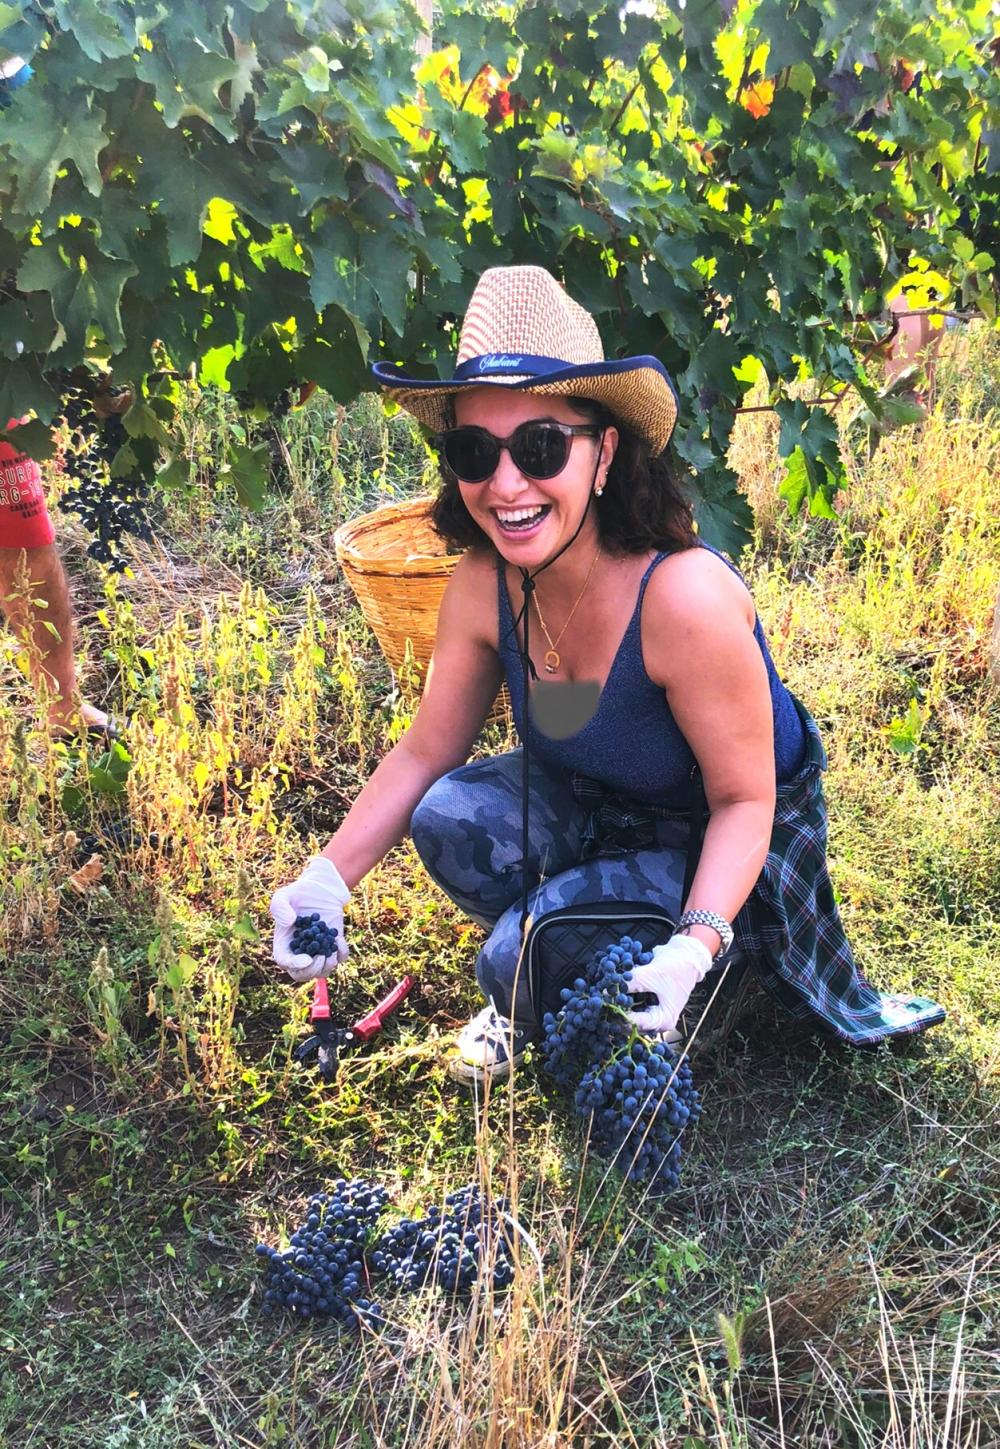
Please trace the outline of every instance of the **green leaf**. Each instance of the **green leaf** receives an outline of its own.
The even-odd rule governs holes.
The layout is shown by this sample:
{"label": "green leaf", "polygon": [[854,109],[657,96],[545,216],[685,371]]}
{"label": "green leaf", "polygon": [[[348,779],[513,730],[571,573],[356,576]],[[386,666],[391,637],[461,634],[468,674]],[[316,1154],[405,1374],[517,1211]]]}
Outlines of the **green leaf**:
{"label": "green leaf", "polygon": [[365,352],[361,347],[355,322],[332,303],[323,313],[322,334],[309,339],[299,350],[297,357],[302,376],[314,381],[340,403],[350,403],[370,384]]}
{"label": "green leaf", "polygon": [[694,512],[700,534],[708,544],[727,553],[735,560],[739,558],[751,537],[752,513],[745,497],[738,491],[736,474],[722,463],[716,463],[699,475],[694,484]]}
{"label": "green leaf", "polygon": [[265,504],[269,480],[269,453],[266,443],[253,447],[237,444],[230,447],[228,455],[231,473],[239,501],[250,510],[259,511]]}
{"label": "green leaf", "polygon": [[147,205],[155,208],[166,220],[169,263],[174,267],[197,259],[202,245],[202,229],[214,197],[222,199],[267,225],[282,219],[275,198],[267,199],[261,179],[253,176],[244,159],[212,138],[190,151],[182,135],[152,128],[146,138],[136,138],[143,146],[144,164],[138,180],[137,195]]}
{"label": "green leaf", "polygon": [[38,413],[38,418],[18,429],[18,445],[23,451],[36,458],[50,457],[55,450],[48,425],[55,415],[59,400],[44,380],[36,359],[0,363],[0,412],[4,425],[9,418],[19,418],[30,412]]}
{"label": "green leaf", "polygon": [[120,314],[120,299],[126,280],[138,271],[137,263],[110,258],[95,250],[64,258],[57,239],[51,238],[32,250],[18,276],[23,290],[48,292],[51,296],[53,314],[64,331],[63,347],[75,358],[85,356],[86,343],[92,329],[98,329],[112,352],[118,351],[125,343]]}
{"label": "green leaf", "polygon": [[366,354],[370,341],[370,331],[377,327],[379,312],[375,291],[367,274],[368,266],[362,239],[345,218],[334,216],[328,219],[310,242],[313,263],[309,287],[310,295],[317,313],[334,301],[356,326],[359,344]]}
{"label": "green leaf", "polygon": [[172,446],[174,440],[147,401],[137,400],[123,416],[124,428],[131,438],[149,438],[164,447]]}
{"label": "green leaf", "polygon": [[109,466],[109,476],[115,479],[128,478],[134,477],[138,469],[138,460],[135,452],[129,444],[123,444],[117,451]]}
{"label": "green leaf", "polygon": [[480,171],[487,145],[487,133],[484,119],[472,113],[439,106],[432,108],[428,121],[446,148],[450,162],[457,172],[463,175],[474,174]]}
{"label": "green leaf", "polygon": [[234,923],[231,929],[231,935],[234,939],[254,943],[258,942],[261,938],[249,916],[245,915]]}
{"label": "green leaf", "polygon": [[793,9],[783,0],[765,0],[754,13],[753,22],[763,38],[769,41],[767,72],[772,77],[785,68],[812,61],[822,18],[818,10],[809,5],[800,4]]}
{"label": "green leaf", "polygon": [[914,755],[921,750],[921,737],[925,726],[930,716],[930,709],[921,706],[916,697],[912,697],[905,716],[893,718],[889,725],[883,728],[891,748],[896,753],[905,757]]}
{"label": "green leaf", "polygon": [[167,463],[157,471],[156,478],[159,485],[168,490],[185,490],[190,483],[192,470],[191,460],[184,453],[168,457]]}
{"label": "green leaf", "polygon": [[226,56],[214,53],[188,39],[178,43],[173,54],[166,46],[158,45],[151,50],[141,52],[135,69],[139,79],[153,86],[167,126],[173,129],[186,117],[197,117],[211,125],[228,141],[236,135],[228,106],[223,103],[220,94],[223,86],[232,81],[241,86],[246,81],[240,64]]}
{"label": "green leaf", "polygon": [[229,367],[237,357],[237,349],[232,345],[226,344],[215,348],[210,348],[203,352],[198,364],[198,382],[203,387],[218,387],[227,391],[230,385],[227,376]]}
{"label": "green leaf", "polygon": [[889,397],[880,400],[880,421],[894,427],[919,424],[927,420],[927,409],[912,399]]}
{"label": "green leaf", "polygon": [[786,458],[786,469],[784,477],[779,486],[779,494],[786,502],[790,511],[793,515],[799,512],[809,495],[809,479],[804,451],[799,445]]}
{"label": "green leaf", "polygon": [[[83,184],[92,195],[98,196],[102,186],[98,156],[108,142],[100,116],[92,112],[89,95],[82,93],[61,97],[33,82],[18,97],[18,102],[4,118],[0,139],[0,192],[4,187],[6,171],[15,189],[15,199],[8,209],[16,215],[33,218],[43,211],[50,201],[57,172],[69,161],[76,166]],[[9,168],[4,164],[3,153],[9,157]]]}
{"label": "green leaf", "polygon": [[79,819],[83,812],[86,801],[83,792],[78,786],[67,785],[62,788],[60,796],[60,801],[63,811],[70,820]]}
{"label": "green leaf", "polygon": [[80,48],[90,60],[100,62],[106,58],[130,55],[135,45],[135,25],[130,23],[126,7],[109,0],[55,0],[54,12],[60,26],[73,35]]}

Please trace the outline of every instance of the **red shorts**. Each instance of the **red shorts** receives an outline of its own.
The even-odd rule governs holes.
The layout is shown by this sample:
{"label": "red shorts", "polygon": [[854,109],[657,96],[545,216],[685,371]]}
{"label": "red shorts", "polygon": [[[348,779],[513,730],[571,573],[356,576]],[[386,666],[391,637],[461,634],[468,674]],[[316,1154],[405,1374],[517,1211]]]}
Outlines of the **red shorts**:
{"label": "red shorts", "polygon": [[[0,548],[35,548],[53,543],[55,537],[52,522],[47,509],[38,466],[34,460],[19,452],[8,442],[0,437]],[[15,425],[8,422],[8,429]]]}

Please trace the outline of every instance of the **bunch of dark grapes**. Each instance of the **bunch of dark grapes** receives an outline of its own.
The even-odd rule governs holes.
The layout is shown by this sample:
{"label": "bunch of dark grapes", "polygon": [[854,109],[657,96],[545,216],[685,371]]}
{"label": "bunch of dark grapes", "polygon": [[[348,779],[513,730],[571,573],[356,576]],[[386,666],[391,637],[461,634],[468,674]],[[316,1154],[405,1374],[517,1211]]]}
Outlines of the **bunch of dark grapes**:
{"label": "bunch of dark grapes", "polygon": [[290,944],[291,954],[302,954],[312,956],[328,956],[335,952],[338,934],[337,929],[324,923],[319,913],[314,913],[307,916],[298,916],[294,923]]}
{"label": "bunch of dark grapes", "polygon": [[489,1266],[494,1289],[507,1288],[515,1276],[509,1240],[503,1233],[504,1202],[487,1208],[476,1185],[457,1190],[446,1197],[445,1210],[433,1206],[420,1221],[404,1218],[377,1238],[373,1236],[389,1198],[386,1190],[361,1179],[339,1180],[331,1193],[312,1197],[304,1224],[291,1237],[289,1249],[282,1251],[261,1243],[255,1251],[267,1262],[262,1310],[268,1317],[284,1307],[302,1320],[328,1315],[349,1328],[385,1326],[385,1314],[372,1297],[371,1279],[380,1274],[393,1287],[409,1292],[434,1284],[453,1294],[468,1295]]}
{"label": "bunch of dark grapes", "polygon": [[629,973],[633,964],[649,962],[652,954],[630,938],[622,937],[618,944],[601,953],[595,953],[585,977],[577,978],[572,988],[564,988],[560,994],[563,1004],[558,1014],[546,1013],[543,1019],[542,1057],[546,1070],[563,1090],[573,1090],[584,1072],[594,1063],[605,1059],[628,1038],[630,1029],[623,1015],[632,1002],[627,990]]}
{"label": "bunch of dark grapes", "polygon": [[[290,482],[288,471],[289,462],[287,448],[284,441],[281,424],[294,405],[297,388],[286,388],[269,405],[269,416],[263,421],[246,418],[247,440],[250,445],[263,441],[267,445],[272,482],[280,487]],[[237,405],[244,413],[250,413],[256,402],[254,395],[247,391],[237,390],[232,394]]]}
{"label": "bunch of dark grapes", "polygon": [[[294,404],[294,390],[290,388],[285,388],[272,403],[268,404],[270,420],[281,421],[290,411]],[[256,405],[257,400],[252,392],[245,390],[234,390],[233,399],[242,412],[248,412]]]}
{"label": "bunch of dark grapes", "polygon": [[403,1219],[386,1232],[373,1248],[372,1263],[376,1270],[386,1273],[396,1286],[410,1292],[427,1284],[436,1284],[449,1293],[468,1295],[483,1275],[484,1266],[492,1265],[492,1283],[495,1290],[507,1288],[515,1276],[509,1240],[504,1231],[502,1214],[508,1209],[504,1202],[485,1208],[479,1188],[472,1184],[446,1196],[445,1211],[433,1204],[421,1220]]}
{"label": "bunch of dark grapes", "polygon": [[651,1042],[637,1035],[624,1015],[633,1006],[628,984],[633,965],[647,963],[653,955],[638,942],[624,936],[617,944],[595,954],[585,974],[561,993],[563,1004],[557,1014],[547,1013],[543,1020],[542,1062],[560,1087],[573,1091],[576,1114],[590,1121],[591,1142],[598,1154],[611,1160],[632,1181],[647,1183],[660,1193],[672,1190],[679,1183],[682,1132],[700,1113],[700,1102],[686,1058],[679,1062],[673,1048],[663,1041]]}
{"label": "bunch of dark grapes", "polygon": [[330,1315],[348,1327],[379,1326],[385,1321],[379,1307],[369,1297],[369,1278],[364,1255],[365,1246],[388,1200],[388,1192],[361,1179],[337,1180],[332,1194],[318,1194],[310,1200],[304,1224],[291,1236],[289,1248],[283,1252],[260,1243],[256,1253],[269,1261],[261,1311],[268,1315],[283,1307],[304,1319],[322,1315]]}
{"label": "bunch of dark grapes", "polygon": [[598,1154],[612,1161],[632,1181],[649,1183],[653,1189],[664,1194],[676,1188],[680,1179],[681,1133],[700,1114],[700,1102],[687,1058],[678,1063],[672,1048],[664,1042],[651,1043],[640,1038],[606,1061],[595,1064],[583,1076],[573,1098],[577,1113],[591,1121],[591,1142]]}
{"label": "bunch of dark grapes", "polygon": [[114,572],[122,573],[128,564],[121,550],[122,540],[127,533],[147,542],[153,540],[147,516],[148,485],[145,479],[137,476],[123,478],[111,476],[110,467],[116,455],[128,438],[121,417],[112,415],[102,421],[94,410],[90,391],[70,374],[62,374],[59,381],[63,397],[62,419],[71,434],[72,444],[63,454],[63,468],[75,481],[62,496],[61,508],[78,516],[93,540],[86,552]]}

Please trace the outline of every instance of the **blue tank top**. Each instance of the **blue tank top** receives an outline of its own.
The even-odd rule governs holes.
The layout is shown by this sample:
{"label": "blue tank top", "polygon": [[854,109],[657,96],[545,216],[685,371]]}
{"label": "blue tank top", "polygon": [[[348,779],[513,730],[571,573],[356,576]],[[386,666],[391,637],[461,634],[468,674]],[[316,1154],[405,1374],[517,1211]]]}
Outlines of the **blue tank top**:
{"label": "blue tank top", "polygon": [[[648,579],[669,552],[659,552],[641,579],[637,602],[603,689],[594,716],[575,734],[560,740],[549,738],[528,721],[528,743],[533,756],[552,768],[593,778],[615,792],[638,802],[679,809],[687,807],[690,773],[696,759],[672,714],[663,689],[649,678],[644,666],[641,644],[641,607]],[[755,615],[755,635],[767,669],[773,710],[777,784],[789,780],[801,769],[806,749],[805,731],[792,697],[777,675],[759,620]],[[522,669],[503,561],[498,555],[499,650],[519,737],[524,741],[526,724]],[[712,550],[739,576],[738,570],[716,550]]]}

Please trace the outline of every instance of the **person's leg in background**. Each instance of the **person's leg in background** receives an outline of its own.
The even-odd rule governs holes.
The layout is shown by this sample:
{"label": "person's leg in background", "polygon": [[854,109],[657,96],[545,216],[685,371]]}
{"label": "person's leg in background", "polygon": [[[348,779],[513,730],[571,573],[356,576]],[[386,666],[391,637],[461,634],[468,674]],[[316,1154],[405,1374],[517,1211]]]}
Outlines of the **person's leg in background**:
{"label": "person's leg in background", "polygon": [[33,683],[47,695],[47,720],[52,730],[73,732],[81,728],[109,727],[108,715],[79,696],[74,654],[72,612],[68,581],[55,545],[53,526],[47,510],[38,465],[0,437],[0,611],[27,652]]}
{"label": "person's leg in background", "polygon": [[68,581],[54,543],[40,547],[23,549],[0,547],[0,607],[8,624],[27,650],[33,681],[47,696],[49,726],[58,731],[72,732],[80,727],[108,727],[108,715],[87,701],[79,699],[74,653],[72,615]]}

